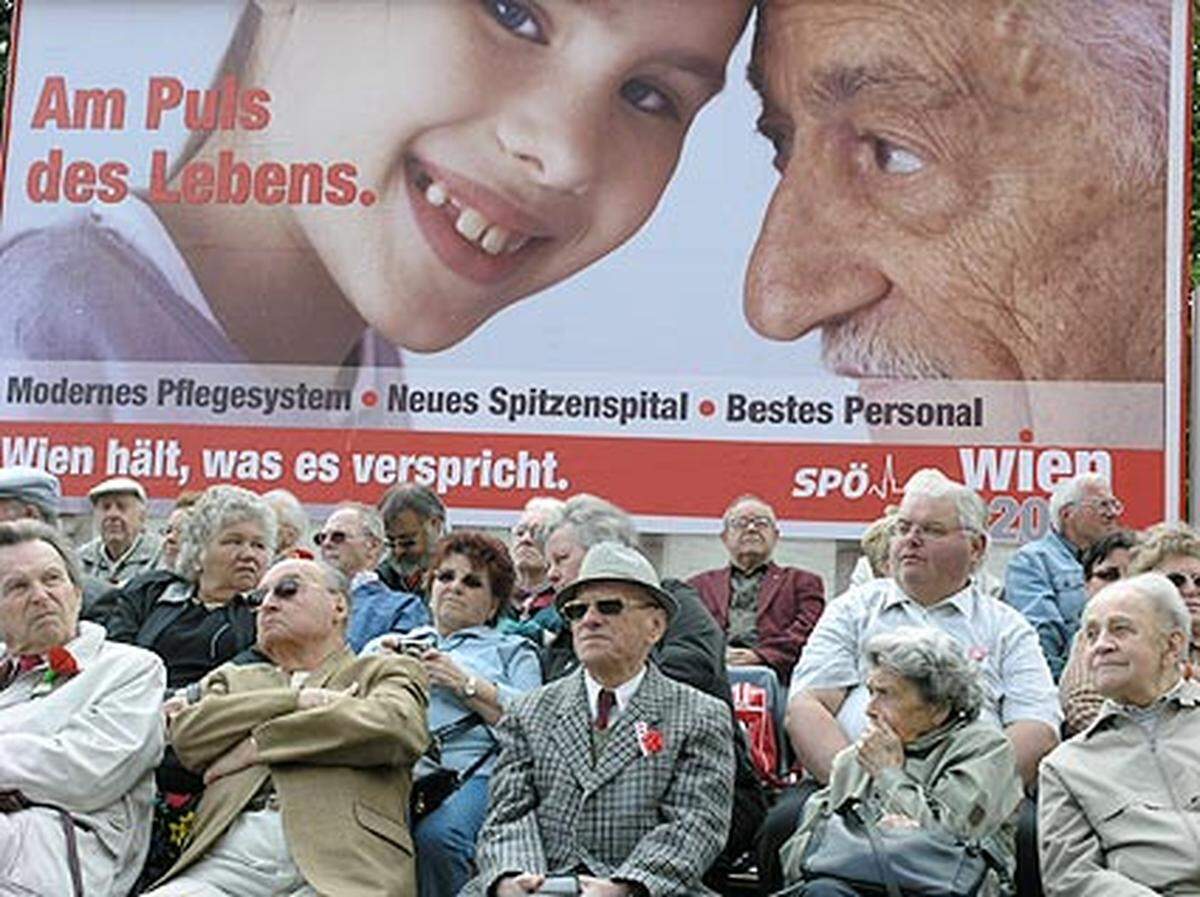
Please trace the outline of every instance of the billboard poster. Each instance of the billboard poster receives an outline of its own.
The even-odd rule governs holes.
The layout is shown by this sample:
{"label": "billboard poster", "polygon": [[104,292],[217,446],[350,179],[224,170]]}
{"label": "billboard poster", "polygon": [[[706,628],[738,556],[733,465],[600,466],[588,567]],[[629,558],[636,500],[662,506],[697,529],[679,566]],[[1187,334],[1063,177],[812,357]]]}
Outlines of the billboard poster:
{"label": "billboard poster", "polygon": [[770,0],[752,17],[748,0],[640,0],[600,6],[559,0],[249,0],[19,0],[4,134],[0,244],[0,463],[47,467],[76,502],[104,475],[136,475],[158,501],[216,482],[291,489],[308,504],[375,500],[390,484],[419,481],[439,491],[459,523],[502,523],[532,495],[598,492],[630,510],[650,532],[707,531],[733,496],[753,491],[775,505],[785,535],[852,538],[891,503],[912,471],[932,465],[980,490],[990,502],[994,538],[1019,542],[1045,531],[1047,493],[1059,479],[1091,469],[1109,475],[1134,527],[1181,513],[1187,319],[1182,283],[1189,10],[1184,0],[966,2]]}

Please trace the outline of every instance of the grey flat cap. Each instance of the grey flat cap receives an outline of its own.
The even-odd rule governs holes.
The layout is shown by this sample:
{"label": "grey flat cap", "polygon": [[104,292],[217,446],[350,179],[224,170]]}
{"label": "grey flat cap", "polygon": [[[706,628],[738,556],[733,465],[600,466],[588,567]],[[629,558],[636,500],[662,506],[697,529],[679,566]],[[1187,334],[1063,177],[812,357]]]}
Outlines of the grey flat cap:
{"label": "grey flat cap", "polygon": [[143,503],[147,501],[147,494],[141,484],[132,478],[119,476],[106,479],[92,488],[88,493],[88,498],[94,504],[101,496],[116,494],[132,494],[139,498]]}
{"label": "grey flat cap", "polygon": [[17,500],[33,505],[49,515],[58,515],[61,496],[61,486],[57,477],[40,469],[26,466],[0,467],[0,498]]}
{"label": "grey flat cap", "polygon": [[640,586],[667,612],[668,618],[673,617],[677,609],[677,603],[673,596],[661,588],[659,578],[650,562],[637,550],[617,542],[609,541],[596,544],[587,553],[582,562],[578,578],[560,591],[556,597],[556,606],[560,608],[574,597],[582,586],[595,582],[627,582]]}

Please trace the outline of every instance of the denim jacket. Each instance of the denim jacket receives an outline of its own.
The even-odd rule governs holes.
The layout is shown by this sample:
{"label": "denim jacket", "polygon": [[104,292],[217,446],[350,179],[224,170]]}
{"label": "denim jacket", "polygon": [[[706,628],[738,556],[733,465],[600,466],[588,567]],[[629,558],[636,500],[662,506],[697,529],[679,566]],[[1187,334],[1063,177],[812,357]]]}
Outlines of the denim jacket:
{"label": "denim jacket", "polygon": [[1059,679],[1069,656],[1073,638],[1078,629],[1086,595],[1083,571],[1074,546],[1057,531],[1051,530],[1045,536],[1022,547],[1008,562],[1005,579],[1005,599],[1025,617],[1036,629],[1042,649],[1055,680]]}

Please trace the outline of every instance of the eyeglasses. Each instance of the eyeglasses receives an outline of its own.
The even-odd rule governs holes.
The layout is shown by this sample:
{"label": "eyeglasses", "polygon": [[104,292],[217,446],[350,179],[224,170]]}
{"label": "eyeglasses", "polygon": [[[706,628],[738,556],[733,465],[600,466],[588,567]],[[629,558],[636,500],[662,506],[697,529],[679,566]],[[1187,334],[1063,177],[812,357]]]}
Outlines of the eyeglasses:
{"label": "eyeglasses", "polygon": [[622,614],[626,609],[654,606],[645,602],[627,602],[622,599],[601,599],[591,603],[579,601],[569,602],[560,609],[562,616],[568,621],[573,623],[581,621],[586,615],[589,608],[594,607],[601,616],[612,617]]}
{"label": "eyeglasses", "polygon": [[389,548],[393,549],[398,547],[405,548],[410,548],[416,545],[420,534],[388,534],[385,539],[385,545]]}
{"label": "eyeglasses", "polygon": [[[471,589],[482,588],[484,584],[483,580],[477,575],[473,573],[468,573],[461,578],[462,585]],[[449,583],[454,581],[457,575],[454,570],[444,569],[436,572],[434,576],[435,581],[442,583]]]}
{"label": "eyeglasses", "polygon": [[1123,574],[1119,567],[1103,567],[1094,569],[1090,578],[1094,578],[1107,582],[1113,582],[1119,580]]}
{"label": "eyeglasses", "polygon": [[328,542],[332,545],[340,545],[352,538],[352,535],[344,531],[335,530],[328,532],[318,532],[313,537],[314,543],[319,547]]}
{"label": "eyeglasses", "polygon": [[921,523],[898,517],[892,524],[892,532],[901,537],[906,537],[915,534],[925,539],[935,540],[943,538],[955,532],[964,531],[964,527],[958,526],[951,527],[937,523]]}
{"label": "eyeglasses", "polygon": [[1121,515],[1125,509],[1123,504],[1119,499],[1113,498],[1102,499],[1094,498],[1078,502],[1081,507],[1093,508],[1103,514],[1116,517]]}
{"label": "eyeglasses", "polygon": [[753,516],[740,516],[729,519],[726,523],[730,529],[741,531],[748,529],[752,526],[759,529],[769,529],[774,527],[775,522],[771,517],[764,515],[757,515]]}
{"label": "eyeglasses", "polygon": [[1189,574],[1176,571],[1163,574],[1172,582],[1177,589],[1183,589],[1189,582],[1193,588],[1200,589],[1200,573]]}
{"label": "eyeglasses", "polygon": [[269,597],[273,596],[284,601],[292,600],[300,591],[302,587],[301,580],[291,577],[285,577],[269,589],[264,588],[256,589],[247,596],[247,603],[252,607],[260,607]]}

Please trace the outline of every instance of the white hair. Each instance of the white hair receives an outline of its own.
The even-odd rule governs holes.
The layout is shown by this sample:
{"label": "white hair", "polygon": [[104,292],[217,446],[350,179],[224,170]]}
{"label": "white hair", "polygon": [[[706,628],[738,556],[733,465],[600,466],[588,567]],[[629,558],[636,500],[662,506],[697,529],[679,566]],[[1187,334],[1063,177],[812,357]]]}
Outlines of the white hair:
{"label": "white hair", "polygon": [[979,495],[973,490],[963,484],[952,480],[939,470],[934,468],[923,468],[912,475],[904,486],[904,496],[917,495],[938,499],[950,498],[955,504],[959,525],[962,529],[983,535],[986,530],[987,509]]}
{"label": "white hair", "polygon": [[625,511],[610,502],[589,493],[580,493],[569,498],[555,516],[547,521],[545,532],[547,539],[557,530],[568,525],[572,526],[578,543],[585,549],[605,541],[613,541],[634,548],[639,548],[639,538],[635,524]]}
{"label": "white hair", "polygon": [[386,540],[385,529],[382,516],[377,509],[359,502],[342,502],[332,510],[326,522],[340,511],[349,511],[354,513],[363,532],[377,540],[382,545]]}
{"label": "white hair", "polygon": [[276,514],[280,523],[290,526],[301,536],[308,530],[309,521],[303,506],[296,496],[286,489],[279,488],[263,493],[262,497],[270,506]]}
{"label": "white hair", "polygon": [[1192,630],[1192,620],[1186,604],[1175,585],[1163,574],[1156,572],[1150,572],[1135,575],[1112,583],[1099,590],[1093,600],[1115,589],[1134,592],[1149,603],[1164,636],[1177,631],[1189,638]]}
{"label": "white hair", "polygon": [[1061,481],[1055,485],[1051,493],[1049,504],[1049,509],[1052,527],[1057,531],[1061,531],[1062,525],[1062,512],[1068,507],[1080,503],[1088,486],[1109,487],[1109,482],[1103,475],[1092,472],[1086,472]]}

